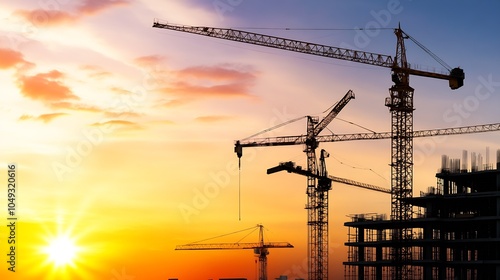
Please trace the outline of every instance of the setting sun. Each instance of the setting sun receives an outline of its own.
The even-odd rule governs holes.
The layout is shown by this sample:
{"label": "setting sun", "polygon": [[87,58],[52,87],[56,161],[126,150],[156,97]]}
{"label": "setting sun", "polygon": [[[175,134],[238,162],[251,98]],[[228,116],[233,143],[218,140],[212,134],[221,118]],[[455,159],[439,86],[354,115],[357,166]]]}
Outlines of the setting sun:
{"label": "setting sun", "polygon": [[67,236],[58,236],[50,241],[50,243],[45,247],[44,251],[48,256],[50,261],[56,266],[74,265],[74,262],[78,252],[78,248],[75,244],[73,240]]}

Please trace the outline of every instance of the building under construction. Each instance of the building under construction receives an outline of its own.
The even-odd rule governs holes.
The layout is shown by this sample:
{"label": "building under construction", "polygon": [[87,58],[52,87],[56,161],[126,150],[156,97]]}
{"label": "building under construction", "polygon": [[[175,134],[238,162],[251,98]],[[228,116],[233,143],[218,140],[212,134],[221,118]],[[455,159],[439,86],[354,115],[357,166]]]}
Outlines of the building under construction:
{"label": "building under construction", "polygon": [[[361,214],[351,216],[352,220],[344,224],[348,229],[348,257],[345,263],[345,279],[392,279],[393,271],[398,265],[405,268],[409,279],[500,279],[500,150],[498,150],[496,164],[489,164],[488,149],[484,165],[482,156],[471,153],[471,168],[468,168],[468,153],[464,151],[461,165],[459,159],[453,159],[443,156],[441,168],[436,175],[437,179],[437,187],[429,187],[427,192],[421,192],[419,197],[408,198],[405,202],[410,204],[414,210],[412,217],[409,221],[398,221],[386,219],[385,215]],[[396,241],[392,237],[398,230],[411,228],[411,239]],[[409,257],[398,261],[393,255],[402,248],[409,248]]]}

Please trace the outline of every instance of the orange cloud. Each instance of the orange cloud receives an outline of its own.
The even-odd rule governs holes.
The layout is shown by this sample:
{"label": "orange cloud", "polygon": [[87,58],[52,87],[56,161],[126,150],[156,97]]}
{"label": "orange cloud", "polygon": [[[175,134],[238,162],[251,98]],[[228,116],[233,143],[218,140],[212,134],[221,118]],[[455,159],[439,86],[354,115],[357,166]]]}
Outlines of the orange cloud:
{"label": "orange cloud", "polygon": [[131,112],[105,112],[105,116],[110,118],[123,117],[139,117],[140,115],[139,113]]}
{"label": "orange cloud", "polygon": [[191,67],[178,71],[179,78],[184,78],[193,77],[199,79],[207,79],[216,81],[223,80],[251,80],[255,79],[254,73],[223,67],[225,66],[197,66],[195,67]]}
{"label": "orange cloud", "polygon": [[80,99],[75,95],[73,94],[71,90],[60,81],[64,74],[56,70],[54,70],[47,73],[42,73],[32,76],[22,76],[19,80],[21,91],[23,95],[29,98],[46,102],[51,102],[64,100],[71,99]]}
{"label": "orange cloud", "polygon": [[21,91],[24,96],[41,102],[54,109],[64,109],[96,113],[101,113],[105,110],[96,106],[76,102],[80,100],[80,98],[74,94],[70,88],[63,83],[64,74],[57,70],[53,70],[46,73],[42,73],[32,76],[21,76],[18,80],[18,85]]}
{"label": "orange cloud", "polygon": [[[161,100],[157,103],[163,107],[177,107],[197,100],[211,98],[256,98],[249,92],[257,77],[257,71],[248,66],[235,64],[225,64],[213,66],[195,66],[186,68],[179,70],[169,70],[161,67],[165,57],[158,55],[150,55],[136,58],[134,61],[138,66],[148,68],[154,68],[151,77],[152,84],[155,84],[155,90],[160,93],[167,95],[169,100]],[[110,90],[120,94],[125,94],[129,91],[115,87]]]}
{"label": "orange cloud", "polygon": [[175,123],[175,122],[168,120],[158,120],[154,121],[149,121],[148,124],[155,125],[174,125]]}
{"label": "orange cloud", "polygon": [[216,115],[213,115],[209,116],[202,116],[195,118],[195,121],[206,123],[210,123],[223,121],[233,119],[229,116]]}
{"label": "orange cloud", "polygon": [[183,105],[192,101],[192,99],[187,99],[187,98],[185,99],[175,99],[167,101],[162,102],[160,103],[162,107],[168,107],[166,108],[177,107]]}
{"label": "orange cloud", "polygon": [[161,92],[177,97],[164,105],[169,106],[190,102],[194,100],[202,98],[239,97],[253,97],[250,93],[250,89],[253,85],[256,79],[256,72],[250,68],[244,68],[226,64],[228,65],[208,66],[199,66],[186,68],[173,73],[179,81],[173,82],[161,89]]}
{"label": "orange cloud", "polygon": [[101,122],[97,123],[93,123],[91,126],[101,127],[105,126],[108,131],[108,129],[124,131],[125,130],[138,130],[143,128],[138,124],[134,122],[123,120],[111,120],[109,121]]}
{"label": "orange cloud", "polygon": [[126,0],[85,0],[82,4],[78,6],[72,11],[64,11],[59,9],[66,6],[61,4],[56,9],[50,10],[41,9],[29,10],[20,10],[15,13],[38,26],[52,26],[64,24],[73,23],[85,16],[89,16],[113,7],[130,3]]}
{"label": "orange cloud", "polygon": [[44,114],[37,116],[27,115],[23,115],[18,119],[22,121],[30,120],[41,121],[45,123],[48,123],[57,118],[68,114],[64,113],[51,113],[49,114]]}
{"label": "orange cloud", "polygon": [[110,90],[115,93],[122,95],[127,95],[132,93],[128,90],[122,89],[124,88],[116,87],[111,87]]}
{"label": "orange cloud", "polygon": [[103,70],[101,67],[93,65],[83,65],[79,68],[81,69],[89,72],[89,76],[93,78],[103,78],[107,77],[112,76],[112,73],[108,71]]}
{"label": "orange cloud", "polygon": [[9,49],[4,48],[0,48],[0,69],[5,69],[10,68],[18,64],[23,63],[27,63],[24,59],[22,53]]}
{"label": "orange cloud", "polygon": [[164,61],[164,57],[159,55],[151,55],[149,56],[145,56],[139,57],[134,60],[136,64],[140,65],[138,66],[149,67],[153,67],[160,64]]}
{"label": "orange cloud", "polygon": [[83,104],[78,104],[70,102],[62,101],[64,102],[54,102],[49,104],[52,108],[63,109],[68,109],[78,111],[83,111],[88,112],[99,113],[103,111],[101,108],[95,106]]}
{"label": "orange cloud", "polygon": [[184,82],[178,82],[172,87],[163,89],[167,92],[182,96],[183,97],[193,97],[197,98],[204,97],[248,97],[249,95],[248,91],[250,84],[242,82],[237,82],[228,84],[212,85],[207,86],[203,85],[195,85]]}
{"label": "orange cloud", "polygon": [[108,121],[100,123],[94,123],[93,126],[98,126],[107,124],[120,125],[135,125],[135,123],[130,121],[122,120],[112,120]]}
{"label": "orange cloud", "polygon": [[83,4],[78,8],[78,12],[90,15],[90,14],[94,14],[112,7],[117,6],[124,5],[129,3],[129,1],[123,0],[87,0],[83,2]]}
{"label": "orange cloud", "polygon": [[72,23],[77,20],[77,17],[67,12],[56,10],[50,10],[37,9],[33,10],[20,10],[16,12],[16,14],[33,23],[36,23],[37,26],[41,26],[43,25],[48,26],[52,26],[64,24]]}

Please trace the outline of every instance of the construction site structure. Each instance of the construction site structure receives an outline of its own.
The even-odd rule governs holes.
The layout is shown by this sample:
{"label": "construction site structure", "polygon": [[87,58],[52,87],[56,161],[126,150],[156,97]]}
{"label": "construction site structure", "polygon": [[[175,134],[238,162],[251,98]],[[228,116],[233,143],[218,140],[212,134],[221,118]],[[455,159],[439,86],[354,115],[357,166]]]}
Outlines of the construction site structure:
{"label": "construction site structure", "polygon": [[351,215],[351,221],[344,224],[348,227],[348,259],[345,263],[345,279],[352,280],[374,279],[372,280],[393,279],[390,273],[392,265],[390,251],[393,245],[391,234],[394,228],[408,228],[412,230],[412,239],[406,241],[406,246],[412,247],[412,255],[405,265],[412,268],[413,279],[466,279],[470,280],[491,279],[500,279],[500,150],[498,150],[496,164],[489,164],[489,150],[486,151],[486,164],[481,156],[472,152],[469,169],[466,150],[461,165],[459,159],[451,159],[444,155],[441,168],[436,175],[438,185],[429,188],[418,197],[409,198],[406,202],[415,207],[416,211],[410,220],[398,222],[387,220],[384,215],[365,214]]}
{"label": "construction site structure", "polygon": [[[267,257],[270,248],[293,248],[293,245],[287,242],[264,242],[264,238],[263,225],[260,224],[255,227],[250,228],[235,232],[236,233],[252,230],[253,231],[257,229],[259,230],[259,242],[244,243],[240,242],[226,243],[198,243],[198,242],[181,245],[176,246],[175,250],[226,250],[249,249],[253,250],[258,260],[259,265],[258,270],[259,277],[258,280],[267,280]],[[229,235],[228,233],[223,236]]]}
{"label": "construction site structure", "polygon": [[[391,74],[393,85],[389,90],[389,95],[385,102],[391,113],[391,219],[398,221],[410,220],[412,213],[412,208],[405,201],[413,195],[413,102],[414,89],[408,84],[410,75],[447,80],[451,89],[457,89],[463,86],[465,75],[461,68],[452,68],[428,49],[406,33],[399,26],[393,30],[396,37],[396,53],[394,57],[387,55],[318,44],[245,31],[241,30],[202,26],[192,26],[162,23],[155,19],[153,28],[161,28],[261,46],[360,63],[383,67],[391,69]],[[393,242],[399,244],[392,248],[392,260],[399,265],[393,267],[393,279],[411,279],[411,271],[403,265],[411,258],[411,248],[403,246],[406,239],[412,239],[410,229],[399,228],[392,234]],[[446,69],[446,73],[421,70],[407,62],[405,43],[405,39],[410,39],[426,52]],[[309,235],[318,242],[310,251],[309,270],[309,280],[328,280],[327,275],[322,272],[321,264],[317,265],[313,249],[322,245],[319,236],[323,234],[317,231]],[[308,151],[308,167],[314,172],[312,153]],[[308,184],[308,189],[314,183],[311,177]],[[312,121],[310,125],[316,125]],[[315,230],[311,226],[309,230]]]}

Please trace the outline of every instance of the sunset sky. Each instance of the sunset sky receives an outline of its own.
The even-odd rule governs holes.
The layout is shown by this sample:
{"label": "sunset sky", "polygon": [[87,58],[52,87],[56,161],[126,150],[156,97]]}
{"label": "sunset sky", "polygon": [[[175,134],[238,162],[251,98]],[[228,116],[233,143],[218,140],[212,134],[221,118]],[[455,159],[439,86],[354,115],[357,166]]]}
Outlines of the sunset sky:
{"label": "sunset sky", "polygon": [[[167,1],[145,0],[34,0],[0,2],[0,126],[2,130],[0,156],[0,219],[7,226],[7,164],[17,163],[16,230],[16,272],[8,271],[9,227],[0,227],[1,279],[84,279],[143,280],[177,278],[182,279],[204,279],[224,277],[256,278],[256,261],[251,250],[217,251],[174,251],[176,245],[189,243],[263,224],[267,241],[287,241],[296,247],[292,249],[273,249],[269,256],[269,280],[284,274],[293,279],[306,276],[307,250],[306,177],[285,173],[266,175],[266,169],[288,160],[306,167],[306,157],[301,146],[244,149],[239,175],[233,141],[305,115],[321,116],[351,88],[356,95],[329,126],[324,133],[390,132],[390,113],[384,102],[391,84],[390,69],[260,47],[151,27],[155,19],[178,24],[232,28],[395,56],[396,40],[393,30],[398,25],[452,67],[462,67],[466,73],[465,86],[452,92],[447,81],[412,76],[410,83],[415,90],[414,129],[419,130],[500,122],[500,36],[499,1],[314,1],[186,0]],[[331,155],[327,162],[329,174],[390,188],[390,142],[386,140],[321,143]],[[390,196],[334,183],[330,196],[330,278],[341,280],[346,253],[347,230],[343,225],[352,213],[390,213]],[[459,159],[464,149],[484,155],[489,146],[491,163],[495,158],[500,132],[414,139],[414,196],[432,186],[443,154]],[[410,40],[406,42],[408,62],[435,69],[442,67]],[[260,136],[300,135],[306,133],[305,119]],[[229,236],[207,242],[237,242],[242,236]],[[259,236],[253,233],[241,242],[256,242]],[[55,255],[60,245],[68,255]]]}

